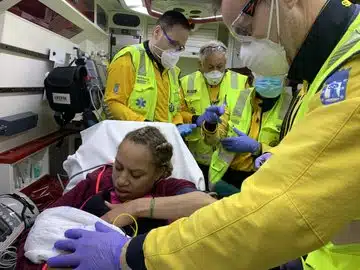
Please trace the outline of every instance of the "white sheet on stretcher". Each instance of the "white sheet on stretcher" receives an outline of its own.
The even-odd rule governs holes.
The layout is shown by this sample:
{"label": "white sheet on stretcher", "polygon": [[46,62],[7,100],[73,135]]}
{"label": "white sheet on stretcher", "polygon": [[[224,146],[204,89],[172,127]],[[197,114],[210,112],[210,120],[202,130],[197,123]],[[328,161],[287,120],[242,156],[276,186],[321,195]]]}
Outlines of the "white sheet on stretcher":
{"label": "white sheet on stretcher", "polygon": [[117,151],[118,146],[128,132],[149,125],[154,126],[159,128],[166,138],[174,147],[174,153],[172,163],[174,168],[172,177],[176,178],[185,179],[195,183],[196,187],[201,190],[205,190],[205,184],[203,174],[179,133],[175,125],[167,123],[138,122],[106,120],[92,127],[81,132],[82,144],[75,154],[68,157],[63,166],[69,177],[71,179],[64,192],[66,192],[72,189],[79,182],[85,179],[87,174],[95,169],[84,172],[83,171],[98,165],[113,162]]}
{"label": "white sheet on stretcher", "polygon": [[62,207],[50,208],[41,213],[37,218],[27,237],[24,248],[26,258],[36,264],[40,264],[46,261],[50,258],[61,254],[61,252],[55,249],[54,246],[55,242],[59,240],[65,240],[64,232],[70,229],[82,229],[90,231],[95,231],[95,223],[99,221],[116,230],[123,234],[125,233],[120,229],[87,212],[71,207],[64,206]]}

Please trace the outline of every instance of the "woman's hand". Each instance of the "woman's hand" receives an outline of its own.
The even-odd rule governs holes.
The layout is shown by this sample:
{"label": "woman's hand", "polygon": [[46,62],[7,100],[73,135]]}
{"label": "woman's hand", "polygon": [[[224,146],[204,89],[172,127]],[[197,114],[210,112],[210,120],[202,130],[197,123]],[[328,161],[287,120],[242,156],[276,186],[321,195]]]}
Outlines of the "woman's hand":
{"label": "woman's hand", "polygon": [[[118,227],[123,227],[129,225],[131,225],[134,221],[133,219],[128,216],[128,215],[133,216],[136,220],[137,216],[137,201],[135,200],[133,201],[132,201],[120,204],[113,204],[106,202],[106,204],[111,210],[108,212],[103,216],[101,218],[109,223],[113,224]],[[115,223],[113,222],[116,221]]]}

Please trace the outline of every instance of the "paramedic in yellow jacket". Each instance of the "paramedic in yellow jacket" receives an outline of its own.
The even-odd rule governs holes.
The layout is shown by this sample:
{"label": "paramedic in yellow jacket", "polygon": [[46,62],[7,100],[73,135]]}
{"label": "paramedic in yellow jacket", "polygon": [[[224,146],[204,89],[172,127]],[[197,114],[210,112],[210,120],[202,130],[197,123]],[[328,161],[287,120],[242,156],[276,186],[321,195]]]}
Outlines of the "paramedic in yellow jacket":
{"label": "paramedic in yellow jacket", "polygon": [[[290,79],[304,82],[299,96],[295,97],[285,118],[281,134],[284,139],[272,151],[273,155],[260,169],[243,183],[242,192],[214,203],[197,211],[191,217],[181,219],[168,226],[157,229],[129,240],[110,229],[106,232],[80,233],[78,238],[66,240],[70,246],[67,250],[74,254],[61,256],[70,265],[81,267],[83,261],[88,259],[89,255],[80,255],[82,250],[91,251],[91,259],[101,264],[112,259],[115,269],[126,269],[126,263],[133,269],[226,269],[259,270],[270,268],[313,251],[306,259],[305,269],[359,269],[360,243],[360,183],[359,179],[360,125],[360,24],[359,6],[345,0],[265,0],[261,1],[245,0],[222,0],[222,12],[224,21],[236,38],[250,40],[251,49],[254,53],[248,67],[257,74],[265,66],[271,67],[271,63],[288,60],[291,65],[287,75]],[[267,36],[268,24],[280,24],[280,33],[272,32]],[[105,240],[101,243],[92,241],[92,234],[101,234]]]}
{"label": "paramedic in yellow jacket", "polygon": [[280,131],[282,122],[289,107],[292,97],[292,91],[290,87],[285,87],[285,78],[288,67],[285,64],[283,69],[272,70],[279,75],[269,76],[255,75],[255,87],[242,90],[239,93],[229,92],[226,97],[226,108],[225,113],[221,118],[221,123],[217,124],[213,124],[205,122],[203,129],[204,140],[207,144],[217,147],[217,149],[212,156],[209,172],[209,183],[211,188],[214,189],[217,183],[222,180],[240,189],[243,181],[252,174],[255,170],[254,162],[257,157],[270,148],[275,146],[279,143]]}
{"label": "paramedic in yellow jacket", "polygon": [[[229,99],[228,91],[232,93],[232,98],[236,99],[241,90],[246,89],[247,76],[242,75],[226,69],[227,53],[227,48],[221,41],[210,41],[201,47],[199,52],[200,70],[186,76],[181,79],[181,84],[184,95],[186,105],[192,116],[201,115],[211,106],[216,110],[215,106],[221,107],[224,103],[226,95]],[[198,123],[198,128],[193,131],[192,134],[185,138],[189,148],[204,174],[207,189],[208,187],[208,177],[209,167],[213,151],[213,146],[206,145],[202,138],[201,129],[202,122]],[[184,120],[188,118],[189,113],[183,112]],[[195,121],[202,120],[199,116]]]}
{"label": "paramedic in yellow jacket", "polygon": [[[146,121],[169,122],[178,125],[183,123],[183,119],[180,113],[182,102],[180,94],[179,76],[180,70],[176,66],[182,52],[184,51],[191,27],[188,21],[181,12],[174,11],[167,11],[158,20],[153,32],[151,39],[141,44],[128,46],[117,53],[109,66],[107,84],[104,100],[104,109],[107,119],[134,121]],[[187,131],[191,132],[191,124],[179,127],[181,132]]]}

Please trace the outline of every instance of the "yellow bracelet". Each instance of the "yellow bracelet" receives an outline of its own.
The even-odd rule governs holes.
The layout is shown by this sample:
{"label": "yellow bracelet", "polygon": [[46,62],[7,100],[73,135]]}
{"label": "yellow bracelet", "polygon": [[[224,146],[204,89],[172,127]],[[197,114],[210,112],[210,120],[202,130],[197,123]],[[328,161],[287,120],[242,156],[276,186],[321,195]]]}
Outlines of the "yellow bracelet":
{"label": "yellow bracelet", "polygon": [[127,216],[131,218],[134,222],[135,223],[135,227],[134,229],[131,225],[129,226],[133,229],[134,235],[131,237],[136,237],[138,233],[138,224],[135,217],[127,213],[123,213],[119,215],[114,219],[114,220],[112,224],[118,227],[116,224],[116,221],[122,216]]}

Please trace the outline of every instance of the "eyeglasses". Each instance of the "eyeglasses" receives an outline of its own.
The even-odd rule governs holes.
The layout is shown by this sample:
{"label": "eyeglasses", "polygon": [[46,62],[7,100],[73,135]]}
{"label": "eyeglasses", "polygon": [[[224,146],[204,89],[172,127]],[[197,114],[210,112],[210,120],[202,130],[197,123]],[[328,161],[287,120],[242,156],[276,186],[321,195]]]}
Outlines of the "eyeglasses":
{"label": "eyeglasses", "polygon": [[252,34],[252,30],[253,18],[257,4],[258,4],[259,0],[249,0],[242,9],[239,15],[233,22],[231,26],[230,31],[233,36],[238,39],[241,39],[242,37],[251,36]]}
{"label": "eyeglasses", "polygon": [[174,40],[170,38],[163,27],[161,27],[162,30],[164,34],[170,45],[176,49],[176,51],[181,52],[185,50],[185,46],[184,46],[180,44],[179,43],[179,42]]}

